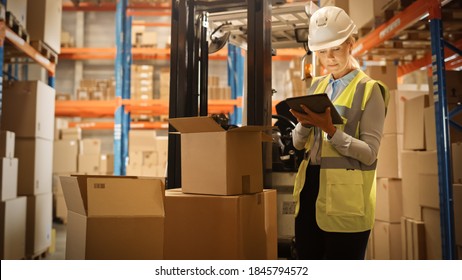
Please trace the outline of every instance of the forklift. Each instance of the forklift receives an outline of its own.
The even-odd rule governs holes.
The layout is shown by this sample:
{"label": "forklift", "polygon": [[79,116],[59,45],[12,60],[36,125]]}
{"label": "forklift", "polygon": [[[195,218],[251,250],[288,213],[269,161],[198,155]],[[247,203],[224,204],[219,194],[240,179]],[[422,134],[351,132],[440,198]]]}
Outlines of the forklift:
{"label": "forklift", "polygon": [[[292,144],[292,131],[298,121],[290,114],[288,106],[283,101],[274,106],[277,114],[273,114],[272,94],[277,90],[272,88],[272,57],[277,55],[279,48],[304,48],[306,54],[301,57],[301,79],[309,83],[310,74],[305,71],[305,63],[311,56],[307,46],[309,18],[311,2],[298,2],[288,3],[282,0],[187,0],[183,1],[172,1],[171,69],[169,118],[208,116],[208,56],[229,44],[234,45],[246,51],[246,88],[243,98],[243,125],[274,126],[271,132],[273,143],[263,143],[263,161],[264,187],[276,189],[278,194],[278,259],[295,259],[294,234],[294,219],[295,204],[292,197],[294,179],[303,156],[304,151],[297,151]],[[169,133],[167,188],[175,188],[181,186],[181,161],[180,138],[178,134]],[[214,119],[224,127],[236,125],[228,123],[226,118],[219,116]],[[175,132],[174,128],[170,126],[168,132]]]}

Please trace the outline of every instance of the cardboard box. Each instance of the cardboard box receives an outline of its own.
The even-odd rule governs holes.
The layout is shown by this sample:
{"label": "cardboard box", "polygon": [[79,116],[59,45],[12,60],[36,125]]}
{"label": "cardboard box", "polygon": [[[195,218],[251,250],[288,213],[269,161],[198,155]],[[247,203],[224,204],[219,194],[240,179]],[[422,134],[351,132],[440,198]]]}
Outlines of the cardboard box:
{"label": "cardboard box", "polygon": [[422,260],[426,259],[425,230],[425,225],[423,221],[417,221],[403,217],[402,216],[401,223],[402,259],[407,260]]}
{"label": "cardboard box", "polygon": [[437,154],[436,151],[403,151],[401,156],[402,158],[402,182],[403,212],[403,216],[417,220],[422,220],[420,205],[419,184],[419,178],[420,174],[425,174],[434,175],[438,174]]}
{"label": "cardboard box", "polygon": [[383,133],[386,134],[402,134],[404,131],[403,127],[404,125],[404,105],[405,101],[423,95],[428,94],[428,92],[420,91],[412,91],[394,90],[390,90],[390,97],[387,109],[387,113],[384,124]]}
{"label": "cardboard box", "polygon": [[80,141],[80,145],[79,154],[82,155],[97,155],[101,154],[101,139],[98,139],[95,138],[91,139],[84,139]]}
{"label": "cardboard box", "polygon": [[428,95],[423,95],[425,96],[421,96],[407,100],[404,105],[405,106],[404,117],[403,149],[407,150],[425,150],[426,148],[425,144],[424,119],[424,110],[428,105]]}
{"label": "cardboard box", "polygon": [[1,201],[5,201],[9,199],[17,198],[18,176],[18,158],[0,158],[0,179]]}
{"label": "cardboard box", "polygon": [[26,28],[27,18],[27,0],[12,0],[7,2],[7,6],[6,7],[7,11],[11,12],[18,21],[23,28]]}
{"label": "cardboard box", "polygon": [[265,235],[265,209],[264,196],[262,192],[254,194],[221,196],[207,195],[186,194],[177,189],[165,191],[166,196],[165,211],[166,215],[165,226],[165,241],[164,245],[165,259],[190,260],[195,259],[210,260],[265,259],[267,254]]}
{"label": "cardboard box", "polygon": [[140,179],[133,177],[85,176],[60,177],[68,210],[67,238],[66,243],[66,259],[109,259],[163,259],[164,253],[163,249],[164,237],[164,187],[162,181],[158,179]]}
{"label": "cardboard box", "polygon": [[30,40],[40,40],[47,44],[48,46],[58,54],[60,53],[61,22],[62,14],[62,0],[28,0],[27,25],[27,29],[30,35]]}
{"label": "cardboard box", "polygon": [[388,88],[390,90],[398,89],[397,88],[397,66],[392,63],[387,63],[387,65],[385,66],[367,66],[365,73],[373,79],[382,81]]}
{"label": "cardboard box", "polygon": [[276,260],[278,257],[278,253],[277,249],[278,245],[278,226],[277,211],[276,207],[277,203],[277,191],[272,189],[264,189],[263,193],[265,220],[266,245],[266,259],[271,260]]}
{"label": "cardboard box", "polygon": [[401,178],[401,155],[403,144],[403,134],[384,134],[382,138],[380,146],[378,155],[377,170],[377,178]]}
{"label": "cardboard box", "polygon": [[263,136],[262,132],[263,128],[256,126],[249,126],[237,128],[226,131],[210,117],[192,117],[186,118],[169,119],[170,124],[181,133],[181,160],[182,190],[186,193],[225,195],[232,195],[246,193],[256,193],[263,191],[262,140]]}
{"label": "cardboard box", "polygon": [[427,259],[432,260],[441,260],[442,258],[441,228],[440,219],[440,213],[439,209],[434,209],[423,207],[422,212],[423,220],[425,224],[425,229],[426,251]]}
{"label": "cardboard box", "polygon": [[440,209],[439,189],[438,178],[438,174],[419,174],[418,182],[419,190],[419,204],[423,207],[431,208],[436,209]]}
{"label": "cardboard box", "polygon": [[26,256],[32,257],[45,252],[51,244],[52,216],[52,195],[51,192],[42,194],[27,196],[27,214],[26,237]]}
{"label": "cardboard box", "polygon": [[11,83],[4,83],[3,88],[3,96],[1,126],[5,130],[14,131],[17,138],[22,137],[34,138],[35,137],[51,140],[54,138],[54,123],[55,101],[55,90],[41,81],[16,81]]}
{"label": "cardboard box", "polygon": [[15,133],[14,132],[1,130],[0,133],[0,157],[3,158],[3,157],[10,158],[14,158]]}
{"label": "cardboard box", "polygon": [[69,123],[67,119],[63,118],[55,118],[54,133],[54,140],[58,140],[62,139],[61,136],[61,130],[67,128],[68,128]]}
{"label": "cardboard box", "polygon": [[102,175],[112,175],[114,172],[114,155],[112,154],[102,154],[100,155],[99,170],[99,174]]}
{"label": "cardboard box", "polygon": [[15,152],[19,161],[18,182],[18,195],[35,195],[43,193],[52,193],[52,188],[53,146],[53,141],[38,138],[34,139],[26,138],[17,138]]}
{"label": "cardboard box", "polygon": [[376,206],[375,219],[381,221],[391,223],[399,223],[402,216],[402,189],[401,180],[391,179],[386,178],[377,179],[376,192]]}
{"label": "cardboard box", "polygon": [[434,106],[430,106],[426,108],[424,108],[424,122],[425,138],[425,142],[426,150],[431,151],[431,150],[435,150],[437,149],[436,138],[436,129],[435,114],[435,110]]}
{"label": "cardboard box", "polygon": [[74,127],[70,128],[65,128],[61,129],[61,139],[64,140],[80,140],[82,139],[81,132],[81,128],[79,127]]}
{"label": "cardboard box", "polygon": [[129,176],[141,176],[142,174],[142,165],[140,165],[129,163],[126,168],[126,174]]}
{"label": "cardboard box", "polygon": [[454,214],[455,236],[455,240],[457,245],[462,246],[462,185],[460,184],[454,184],[453,187],[453,206]]}
{"label": "cardboard box", "polygon": [[77,158],[79,149],[77,140],[57,140],[59,141],[54,141],[53,146],[53,173],[66,173],[77,172]]}
{"label": "cardboard box", "polygon": [[374,259],[381,260],[397,260],[401,259],[401,242],[400,223],[391,223],[379,221],[375,221],[373,232],[374,248]]}
{"label": "cardboard box", "polygon": [[25,257],[26,239],[26,210],[27,202],[26,197],[18,197],[0,203],[0,214],[1,238],[0,244],[1,260],[18,260]]}
{"label": "cardboard box", "polygon": [[53,194],[56,195],[63,195],[62,187],[61,184],[59,176],[71,176],[71,173],[55,173],[54,175],[53,173],[52,191]]}
{"label": "cardboard box", "polygon": [[358,29],[365,28],[370,28],[375,27],[375,17],[379,17],[382,12],[382,9],[391,1],[386,0],[362,1],[350,0],[348,5],[349,11],[350,16],[357,26]]}
{"label": "cardboard box", "polygon": [[462,182],[462,142],[457,142],[459,143],[453,143],[451,146],[452,162],[453,182],[456,183],[461,184]]}
{"label": "cardboard box", "polygon": [[78,172],[81,174],[97,175],[99,172],[100,168],[99,163],[100,165],[100,159],[101,155],[97,154],[93,155],[93,154],[88,155],[84,154],[80,154],[78,157]]}
{"label": "cardboard box", "polygon": [[149,151],[156,150],[157,144],[156,146],[157,140],[156,141],[157,134],[156,130],[130,130],[129,135],[129,151],[130,153],[143,151]]}

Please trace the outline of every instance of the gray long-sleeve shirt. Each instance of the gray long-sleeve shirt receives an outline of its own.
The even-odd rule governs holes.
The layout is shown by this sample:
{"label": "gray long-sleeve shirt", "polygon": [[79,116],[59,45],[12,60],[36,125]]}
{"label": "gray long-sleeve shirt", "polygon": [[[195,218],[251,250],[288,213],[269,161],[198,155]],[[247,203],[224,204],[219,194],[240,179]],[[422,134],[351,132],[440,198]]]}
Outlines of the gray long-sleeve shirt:
{"label": "gray long-sleeve shirt", "polygon": [[[381,140],[385,115],[385,107],[383,98],[379,87],[376,83],[372,89],[371,95],[366,105],[360,121],[359,134],[359,139],[353,137],[338,129],[336,131],[332,138],[328,140],[333,147],[342,155],[356,159],[366,165],[371,165],[376,160]],[[353,71],[347,75],[337,80],[330,80],[326,92],[331,97],[334,89],[338,94],[334,92],[334,100],[340,95],[348,84],[354,77],[357,71]],[[307,128],[298,123],[293,132],[293,143],[295,148],[300,150],[304,148],[308,137],[311,131],[315,127]],[[309,152],[317,156],[311,157],[311,164],[319,165],[321,160],[320,156],[322,147],[321,132],[315,140],[320,145],[313,145],[319,149]],[[336,86],[332,87],[332,82],[336,82]]]}

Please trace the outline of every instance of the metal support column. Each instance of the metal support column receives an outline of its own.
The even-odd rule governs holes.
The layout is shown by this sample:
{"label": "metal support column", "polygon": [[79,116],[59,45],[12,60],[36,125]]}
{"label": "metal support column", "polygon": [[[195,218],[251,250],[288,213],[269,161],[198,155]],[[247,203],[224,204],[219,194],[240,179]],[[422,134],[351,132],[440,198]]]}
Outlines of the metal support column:
{"label": "metal support column", "polygon": [[271,83],[272,65],[271,60],[272,56],[271,45],[271,1],[267,0],[256,0],[254,1],[248,1],[248,13],[247,17],[248,23],[248,66],[247,79],[248,105],[247,115],[248,125],[270,125],[271,121],[271,101],[272,87]]}
{"label": "metal support column", "polygon": [[208,12],[203,12],[200,22],[201,23],[200,30],[200,56],[199,60],[200,78],[200,86],[199,90],[200,96],[200,107],[199,112],[200,116],[208,116],[208,45],[207,34],[209,25],[208,20]]}
{"label": "metal support column", "polygon": [[[257,125],[270,126],[272,115],[272,86],[271,77],[272,73],[271,22],[271,0],[256,0],[254,1],[248,1],[247,17],[248,27],[247,42],[248,40],[247,89],[247,125]],[[269,187],[271,183],[272,157],[271,143],[263,143],[262,161],[263,163],[264,185]]]}
{"label": "metal support column", "polygon": [[[189,13],[194,12],[191,7],[193,1],[182,1],[174,0],[172,2],[171,25],[171,48],[170,71],[170,85],[169,108],[169,118],[174,118],[192,116],[192,106],[186,102],[191,99],[192,92],[188,85],[188,79],[183,78],[189,73],[191,65],[189,65],[189,57],[194,54],[188,42],[188,28],[194,28],[194,26],[189,26],[190,20]],[[172,126],[169,126],[168,161],[167,180],[166,182],[167,188],[176,188],[181,186],[181,150],[180,135],[171,133],[176,131]],[[197,114],[197,106],[195,109]]]}
{"label": "metal support column", "polygon": [[[128,63],[132,60],[126,57],[131,54],[126,51],[127,39],[131,45],[131,40],[128,36],[130,32],[127,32],[127,21],[126,12],[128,3],[128,0],[121,0],[117,2],[116,11],[116,46],[117,50],[116,54],[115,65],[116,97],[118,99],[130,97],[129,89],[130,85],[126,86],[130,79],[129,72],[125,73],[126,69],[130,67]],[[130,116],[125,113],[125,106],[121,105],[116,109],[114,117],[114,175],[125,175],[126,171],[128,134],[127,118],[128,120],[128,125]]]}
{"label": "metal support column", "polygon": [[442,255],[443,259],[456,259],[455,247],[454,222],[452,184],[450,150],[449,125],[448,109],[447,105],[446,94],[444,51],[443,37],[441,15],[441,7],[439,1],[432,1],[430,12],[430,25],[432,52],[432,68],[433,86],[434,90],[436,130],[437,140],[438,168],[440,207],[441,235],[442,245]]}

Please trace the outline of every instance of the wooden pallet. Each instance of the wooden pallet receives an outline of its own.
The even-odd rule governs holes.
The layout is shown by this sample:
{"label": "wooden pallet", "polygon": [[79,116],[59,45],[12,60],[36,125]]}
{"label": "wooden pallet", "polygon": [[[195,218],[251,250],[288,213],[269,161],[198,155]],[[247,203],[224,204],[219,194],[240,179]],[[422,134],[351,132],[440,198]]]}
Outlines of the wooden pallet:
{"label": "wooden pallet", "polygon": [[22,26],[19,21],[12,13],[7,11],[6,14],[6,23],[8,27],[20,37],[27,43],[31,42],[30,41],[30,37],[29,34],[25,28],[25,27]]}
{"label": "wooden pallet", "polygon": [[53,63],[57,63],[58,59],[58,54],[46,44],[42,41],[40,40],[36,40],[38,41],[32,41],[31,40],[30,45],[34,48],[45,57]]}

